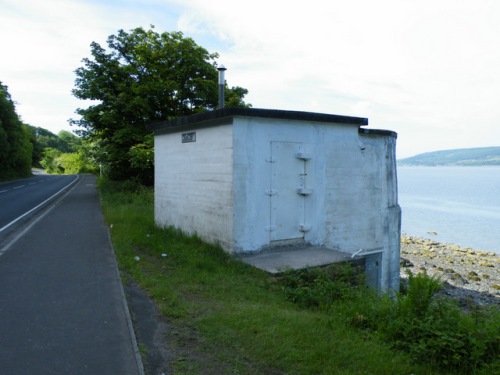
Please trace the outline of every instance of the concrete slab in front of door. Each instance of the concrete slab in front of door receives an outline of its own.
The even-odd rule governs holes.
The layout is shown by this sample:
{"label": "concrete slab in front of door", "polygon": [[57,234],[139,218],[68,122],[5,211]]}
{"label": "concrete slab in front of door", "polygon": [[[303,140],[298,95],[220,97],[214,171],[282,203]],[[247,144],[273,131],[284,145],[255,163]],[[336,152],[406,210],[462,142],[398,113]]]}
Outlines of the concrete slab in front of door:
{"label": "concrete slab in front of door", "polygon": [[282,272],[288,269],[299,269],[329,265],[330,264],[343,262],[351,260],[351,254],[346,253],[322,247],[316,247],[312,246],[304,247],[290,246],[292,247],[280,247],[279,250],[265,251],[255,254],[248,255],[241,257],[241,260],[246,263],[270,273],[275,274]]}

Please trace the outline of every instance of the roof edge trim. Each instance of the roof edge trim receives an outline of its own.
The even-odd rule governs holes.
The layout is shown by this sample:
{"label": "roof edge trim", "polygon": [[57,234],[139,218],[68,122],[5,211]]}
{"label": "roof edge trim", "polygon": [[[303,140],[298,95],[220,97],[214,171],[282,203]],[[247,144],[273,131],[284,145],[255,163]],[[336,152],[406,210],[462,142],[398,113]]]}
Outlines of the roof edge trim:
{"label": "roof edge trim", "polygon": [[396,138],[398,136],[397,132],[389,130],[377,129],[373,129],[359,128],[358,132],[361,134],[368,135],[369,135],[390,136]]}
{"label": "roof edge trim", "polygon": [[146,125],[147,131],[157,131],[189,125],[211,120],[215,120],[228,117],[235,117],[239,116],[246,117],[254,117],[304,121],[322,122],[331,123],[349,124],[357,126],[364,126],[368,125],[368,119],[366,118],[337,115],[311,112],[265,109],[246,108],[225,108],[216,110],[204,112],[187,116],[179,117],[171,120],[154,123]]}

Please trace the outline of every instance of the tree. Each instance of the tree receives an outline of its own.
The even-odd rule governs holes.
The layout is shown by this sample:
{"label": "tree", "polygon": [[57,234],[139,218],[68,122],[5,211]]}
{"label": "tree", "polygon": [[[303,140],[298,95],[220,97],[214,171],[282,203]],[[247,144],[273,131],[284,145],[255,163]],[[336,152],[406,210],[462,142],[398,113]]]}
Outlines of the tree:
{"label": "tree", "polygon": [[[215,60],[218,56],[197,45],[191,38],[185,38],[181,32],[157,33],[153,26],[148,30],[137,28],[128,33],[120,29],[117,35],[110,35],[107,42],[109,52],[94,41],[91,45],[92,59],[87,58],[83,59],[84,66],[77,69],[73,95],[80,99],[93,101],[92,105],[85,109],[79,108],[76,112],[81,118],[70,122],[84,129],[79,132],[92,140],[98,140],[102,148],[101,160],[107,164],[110,179],[127,179],[136,175],[145,183],[152,183],[154,173],[152,163],[147,163],[147,155],[152,152],[152,143],[147,138],[146,124],[170,119],[216,108],[218,100],[217,74]],[[226,88],[232,106],[249,106],[242,101],[248,90],[238,87],[234,87],[230,89]]]}
{"label": "tree", "polygon": [[24,125],[30,132],[30,141],[33,147],[32,162],[32,166],[41,167],[40,161],[42,160],[44,150],[47,148],[57,149],[62,153],[72,153],[78,151],[82,144],[82,139],[74,134],[64,130],[60,131],[57,135],[43,128],[29,125]]}
{"label": "tree", "polygon": [[60,141],[61,146],[59,149],[63,152],[68,153],[72,153],[76,152],[81,148],[82,144],[82,139],[69,131],[62,130],[58,133],[58,137]]}
{"label": "tree", "polygon": [[59,162],[59,157],[63,154],[60,150],[53,148],[47,147],[49,148],[44,148],[40,162],[40,165],[44,168],[47,173],[59,174],[63,174],[65,171]]}
{"label": "tree", "polygon": [[16,112],[14,103],[8,91],[8,88],[0,82],[0,179],[6,179],[31,176],[32,151],[32,145],[30,141],[30,133],[28,128],[23,125]]}

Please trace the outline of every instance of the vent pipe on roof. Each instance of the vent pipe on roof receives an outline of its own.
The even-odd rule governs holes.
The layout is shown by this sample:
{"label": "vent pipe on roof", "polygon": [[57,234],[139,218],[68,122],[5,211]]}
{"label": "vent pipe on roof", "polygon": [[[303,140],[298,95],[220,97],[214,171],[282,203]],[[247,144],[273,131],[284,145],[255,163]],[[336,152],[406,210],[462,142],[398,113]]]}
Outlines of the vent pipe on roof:
{"label": "vent pipe on roof", "polygon": [[225,66],[221,64],[217,68],[217,69],[219,73],[219,109],[225,108],[224,107],[224,95],[225,79],[224,74],[226,70]]}

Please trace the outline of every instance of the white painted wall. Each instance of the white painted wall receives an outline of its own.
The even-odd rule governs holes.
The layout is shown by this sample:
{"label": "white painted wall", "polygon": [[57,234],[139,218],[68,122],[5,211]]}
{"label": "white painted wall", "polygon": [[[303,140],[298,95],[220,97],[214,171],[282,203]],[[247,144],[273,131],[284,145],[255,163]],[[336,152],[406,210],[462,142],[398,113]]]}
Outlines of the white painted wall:
{"label": "white painted wall", "polygon": [[[399,256],[400,210],[397,200],[395,149],[396,139],[384,133],[359,134],[357,126],[350,125],[245,116],[222,118],[211,124],[190,125],[188,130],[155,134],[156,175],[155,180],[155,221],[160,226],[172,225],[190,233],[196,233],[209,242],[218,243],[228,252],[256,252],[273,245],[273,197],[268,191],[277,188],[279,195],[281,187],[272,186],[272,172],[281,161],[272,159],[273,141],[286,144],[284,149],[297,146],[297,151],[311,154],[311,159],[305,162],[307,173],[307,188],[313,189],[312,194],[304,198],[304,216],[297,218],[297,225],[301,222],[311,228],[304,233],[304,242],[319,245],[353,254],[358,251],[382,251],[380,262],[376,262],[380,287],[397,289],[399,284]],[[196,130],[196,142],[181,143],[181,133]],[[295,181],[290,186],[295,189]]]}
{"label": "white painted wall", "polygon": [[371,145],[361,145],[357,127],[351,125],[314,123],[253,118],[239,118],[234,120],[234,155],[235,211],[234,234],[236,251],[255,251],[270,244],[270,235],[267,229],[271,225],[269,212],[271,199],[265,192],[271,187],[271,142],[277,140],[285,142],[296,142],[297,146],[312,154],[312,158],[308,163],[308,187],[313,188],[313,193],[306,198],[306,222],[312,229],[305,233],[305,241],[315,245],[322,245],[352,253],[362,247],[366,249],[384,246],[383,211],[387,206],[384,185],[386,171],[385,164],[385,136],[371,136]]}
{"label": "white painted wall", "polygon": [[[233,186],[232,155],[233,155],[232,132],[233,128],[229,123],[225,125],[201,128],[191,128],[187,130],[155,135],[155,221],[160,226],[175,226],[190,234],[196,233],[205,240],[214,243],[220,243],[222,247],[228,250],[232,248]],[[196,142],[181,143],[182,132],[196,131]]]}
{"label": "white painted wall", "polygon": [[[270,219],[271,197],[265,193],[271,188],[271,142],[276,141],[296,143],[298,148],[302,146],[312,148],[314,152],[318,152],[317,145],[323,131],[322,125],[317,123],[246,117],[239,117],[234,120],[234,199],[235,203],[234,228],[235,252],[256,251],[271,244]],[[320,227],[319,223],[320,219],[317,214],[317,204],[322,200],[308,199],[306,203],[306,209],[314,220],[313,231],[306,234],[306,240],[313,242]],[[310,179],[313,179],[321,165],[315,162],[310,173]]]}
{"label": "white painted wall", "polygon": [[308,186],[314,190],[306,199],[306,222],[312,229],[304,234],[304,241],[314,245],[320,245],[350,253],[363,249],[363,252],[382,251],[380,270],[380,288],[396,288],[399,283],[399,255],[400,211],[397,201],[397,189],[395,155],[396,138],[385,135],[370,135],[358,134],[358,128],[351,125],[302,122],[253,118],[236,118],[234,122],[234,246],[235,252],[257,251],[272,244],[269,228],[274,224],[270,221],[271,197],[265,193],[271,186],[271,141],[296,142],[298,147],[312,154],[312,158],[308,163]]}
{"label": "white painted wall", "polygon": [[326,132],[325,141],[327,145],[325,152],[326,165],[325,172],[325,245],[349,253],[353,253],[360,249],[373,249],[383,246],[383,216],[381,212],[385,198],[381,196],[384,167],[384,162],[377,147],[370,147],[361,144],[357,129],[346,128],[339,132],[337,128],[332,127]]}

